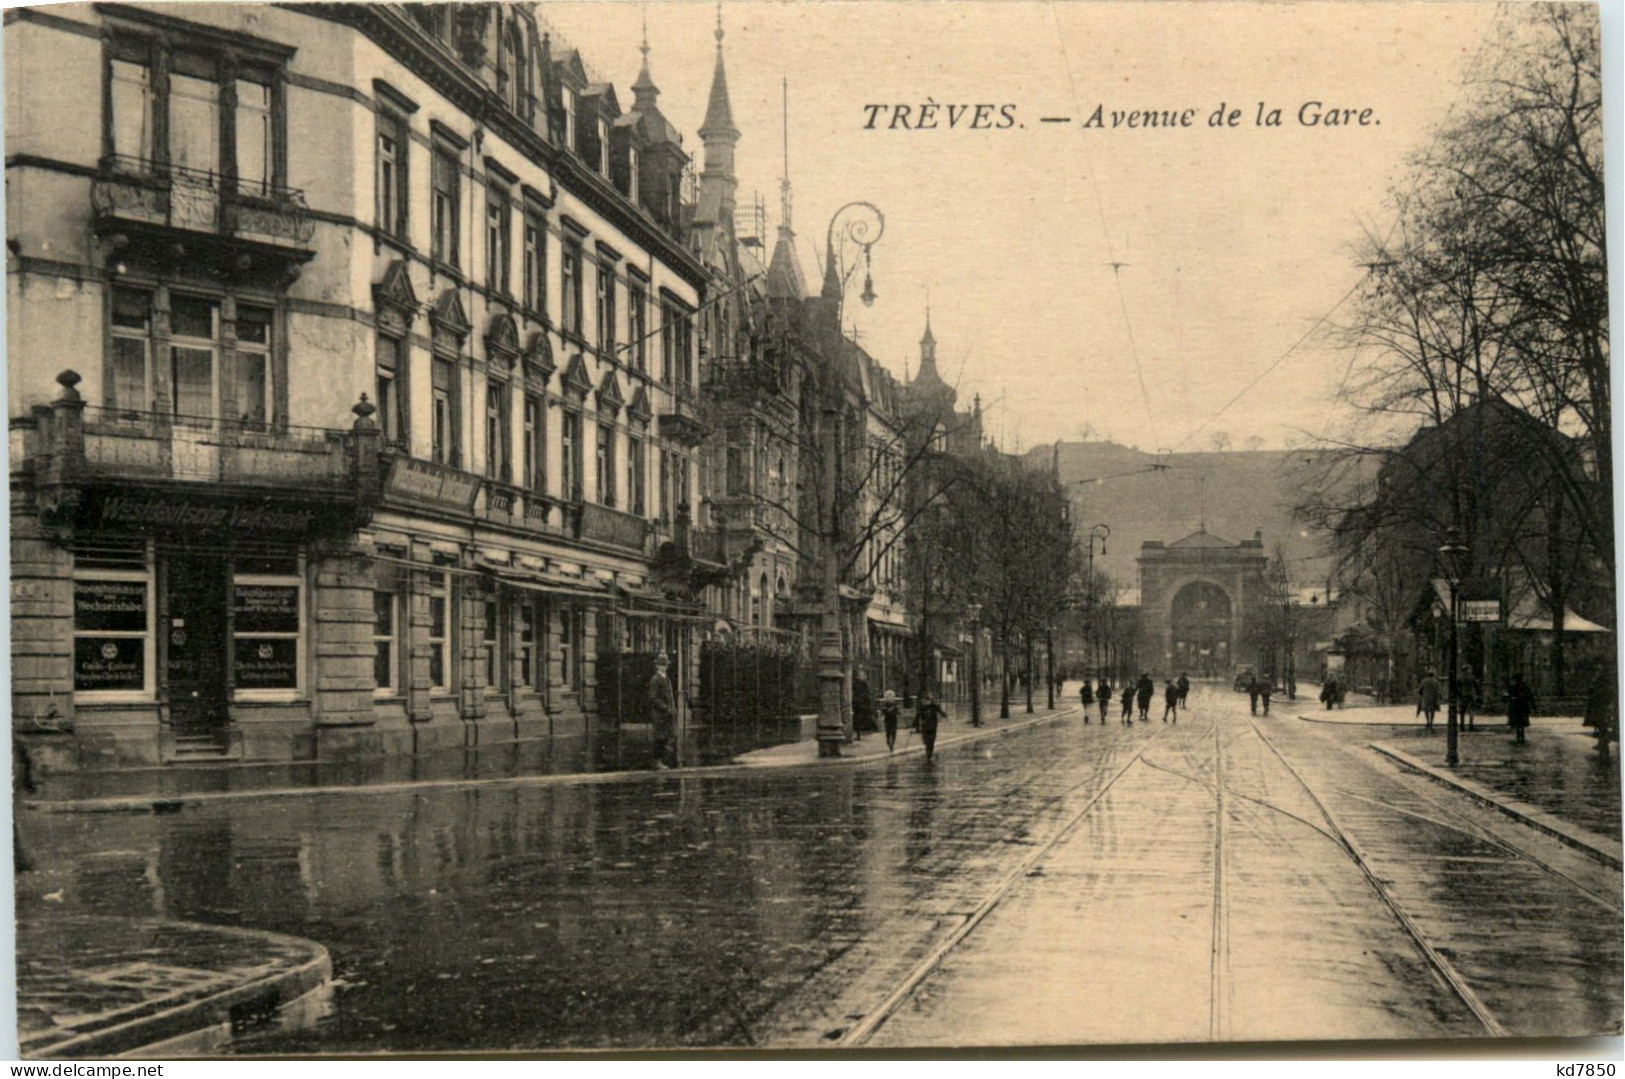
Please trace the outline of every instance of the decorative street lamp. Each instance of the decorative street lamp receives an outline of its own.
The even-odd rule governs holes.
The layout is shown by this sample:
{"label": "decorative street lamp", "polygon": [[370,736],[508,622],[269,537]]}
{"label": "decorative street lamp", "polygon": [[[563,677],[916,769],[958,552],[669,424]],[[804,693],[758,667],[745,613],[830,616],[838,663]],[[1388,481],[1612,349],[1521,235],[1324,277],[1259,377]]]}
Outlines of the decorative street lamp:
{"label": "decorative street lamp", "polygon": [[884,232],[884,215],[871,203],[856,200],[839,208],[829,222],[825,255],[829,277],[835,277],[838,287],[833,299],[835,336],[824,364],[824,398],[819,446],[824,472],[822,482],[825,515],[820,640],[818,655],[820,702],[817,735],[819,757],[840,757],[840,746],[845,740],[845,658],[842,643],[838,546],[840,525],[836,476],[841,444],[839,422],[843,406],[838,349],[841,338],[845,288],[857,264],[843,276],[838,272],[840,249],[851,243],[861,248],[866,280],[860,299],[868,307],[875,299],[870,271],[872,247]]}
{"label": "decorative street lamp", "polygon": [[1439,560],[1449,586],[1449,640],[1448,679],[1447,744],[1446,764],[1454,768],[1458,763],[1459,720],[1458,715],[1458,650],[1459,586],[1465,572],[1465,565],[1468,549],[1461,541],[1459,531],[1454,525],[1446,530],[1444,541],[1439,548]]}
{"label": "decorative street lamp", "polygon": [[971,603],[965,608],[965,615],[971,624],[972,630],[969,675],[971,690],[971,726],[976,727],[982,726],[979,662],[980,629],[981,604]]}

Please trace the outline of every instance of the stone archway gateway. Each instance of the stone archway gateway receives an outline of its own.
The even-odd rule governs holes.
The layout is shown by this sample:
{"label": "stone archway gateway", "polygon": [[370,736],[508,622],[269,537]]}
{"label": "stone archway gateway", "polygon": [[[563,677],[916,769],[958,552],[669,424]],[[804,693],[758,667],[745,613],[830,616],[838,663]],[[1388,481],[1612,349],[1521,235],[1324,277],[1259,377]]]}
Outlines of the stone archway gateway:
{"label": "stone archway gateway", "polygon": [[1224,676],[1231,670],[1233,646],[1233,605],[1229,595],[1222,587],[1209,581],[1194,581],[1181,588],[1172,601],[1169,620],[1172,645],[1172,664],[1170,669],[1208,678]]}
{"label": "stone archway gateway", "polygon": [[1193,677],[1230,679],[1237,665],[1258,662],[1247,646],[1250,626],[1264,600],[1264,570],[1267,562],[1260,534],[1236,544],[1202,529],[1173,543],[1146,540],[1140,550],[1140,668],[1173,678],[1183,671]]}

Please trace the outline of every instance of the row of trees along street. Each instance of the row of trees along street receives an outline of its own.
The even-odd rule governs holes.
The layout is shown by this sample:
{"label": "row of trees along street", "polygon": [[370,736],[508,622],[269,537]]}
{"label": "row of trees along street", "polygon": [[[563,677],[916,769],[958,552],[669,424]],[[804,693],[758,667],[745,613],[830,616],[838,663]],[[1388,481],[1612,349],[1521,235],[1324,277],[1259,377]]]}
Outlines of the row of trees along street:
{"label": "row of trees along street", "polygon": [[[1468,550],[1461,577],[1498,581],[1509,608],[1530,594],[1551,620],[1544,692],[1562,695],[1569,690],[1567,610],[1612,626],[1615,564],[1612,509],[1611,407],[1605,263],[1599,30],[1596,9],[1568,5],[1503,6],[1494,31],[1461,89],[1461,97],[1394,197],[1394,225],[1372,231],[1358,244],[1359,261],[1370,270],[1355,296],[1354,317],[1335,330],[1352,354],[1341,393],[1357,409],[1356,436],[1328,440],[1300,515],[1333,535],[1343,594],[1360,602],[1370,631],[1389,651],[1389,667],[1432,577],[1438,579],[1441,537],[1455,528]],[[1483,670],[1482,638],[1469,634],[1467,663]],[[1498,666],[1528,661],[1503,654]]]}

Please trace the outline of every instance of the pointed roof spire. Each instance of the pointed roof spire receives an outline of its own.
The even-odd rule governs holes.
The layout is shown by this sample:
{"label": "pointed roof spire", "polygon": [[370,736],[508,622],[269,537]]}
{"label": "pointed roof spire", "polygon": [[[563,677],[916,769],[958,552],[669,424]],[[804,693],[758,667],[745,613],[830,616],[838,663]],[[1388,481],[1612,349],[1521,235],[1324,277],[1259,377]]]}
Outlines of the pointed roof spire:
{"label": "pointed roof spire", "polygon": [[636,106],[641,109],[651,107],[658,96],[659,90],[651,77],[648,58],[650,50],[648,38],[647,9],[645,8],[643,15],[643,34],[639,50],[642,56],[641,68],[637,79],[632,86]]}
{"label": "pointed roof spire", "polygon": [[825,299],[839,300],[842,293],[842,283],[835,262],[833,249],[825,252],[825,268],[824,279],[820,295]]}
{"label": "pointed roof spire", "polygon": [[715,33],[717,44],[717,59],[705,118],[699,130],[701,138],[708,141],[713,137],[736,140],[740,133],[733,123],[727,85],[723,51],[723,41],[725,34],[722,24],[722,11],[720,2],[717,7],[717,26]]}
{"label": "pointed roof spire", "polygon": [[933,352],[936,341],[932,332],[930,318],[929,286],[927,286],[927,298],[925,314],[925,326],[923,335],[920,341],[923,353],[929,351]]}

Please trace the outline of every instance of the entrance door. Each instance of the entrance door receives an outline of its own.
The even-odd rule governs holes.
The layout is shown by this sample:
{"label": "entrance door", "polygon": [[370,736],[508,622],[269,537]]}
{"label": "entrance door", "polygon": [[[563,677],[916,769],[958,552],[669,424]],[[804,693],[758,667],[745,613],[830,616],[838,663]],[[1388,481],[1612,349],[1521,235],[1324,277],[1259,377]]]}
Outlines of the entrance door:
{"label": "entrance door", "polygon": [[227,677],[228,648],[227,631],[227,562],[217,559],[177,559],[170,564],[168,577],[167,682],[172,721],[177,734],[215,733],[226,726],[228,694]]}

